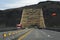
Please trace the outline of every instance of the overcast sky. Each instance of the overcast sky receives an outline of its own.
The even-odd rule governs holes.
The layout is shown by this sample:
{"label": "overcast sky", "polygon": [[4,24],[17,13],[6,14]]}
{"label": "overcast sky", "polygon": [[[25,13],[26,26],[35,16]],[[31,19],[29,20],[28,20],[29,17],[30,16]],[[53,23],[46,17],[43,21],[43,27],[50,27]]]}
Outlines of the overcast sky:
{"label": "overcast sky", "polygon": [[[2,10],[7,9],[20,7],[28,5],[37,4],[37,3],[42,1],[42,0],[5,0],[0,0],[0,10]],[[47,0],[43,0],[44,1],[45,1]],[[57,0],[53,0],[55,1]]]}

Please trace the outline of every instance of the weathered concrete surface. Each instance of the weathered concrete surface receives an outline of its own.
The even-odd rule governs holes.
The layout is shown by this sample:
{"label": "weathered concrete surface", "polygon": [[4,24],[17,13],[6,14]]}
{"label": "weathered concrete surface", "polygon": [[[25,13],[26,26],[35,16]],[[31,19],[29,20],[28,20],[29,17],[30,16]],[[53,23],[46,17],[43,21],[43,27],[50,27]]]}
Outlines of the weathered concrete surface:
{"label": "weathered concrete surface", "polygon": [[38,9],[28,8],[29,9],[24,9],[22,14],[21,23],[23,27],[28,27],[32,25],[36,25],[42,28],[45,28],[44,20],[43,15],[42,9]]}

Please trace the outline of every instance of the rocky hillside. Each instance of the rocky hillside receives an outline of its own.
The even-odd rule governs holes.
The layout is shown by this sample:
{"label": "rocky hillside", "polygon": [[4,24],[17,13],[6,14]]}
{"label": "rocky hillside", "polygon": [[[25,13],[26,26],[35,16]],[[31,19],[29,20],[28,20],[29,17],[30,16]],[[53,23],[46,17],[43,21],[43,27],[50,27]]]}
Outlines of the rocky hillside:
{"label": "rocky hillside", "polygon": [[[46,2],[41,2],[37,4],[23,7],[18,8],[8,9],[2,11],[1,9],[0,12],[0,27],[11,27],[15,27],[17,23],[18,24],[20,22],[23,9],[26,8],[43,8],[44,17],[46,25],[49,26],[60,26],[60,2],[52,1],[44,1]],[[57,15],[56,17],[52,17],[51,15],[54,11],[55,13],[56,11]],[[3,26],[3,25],[4,25],[5,26]]]}

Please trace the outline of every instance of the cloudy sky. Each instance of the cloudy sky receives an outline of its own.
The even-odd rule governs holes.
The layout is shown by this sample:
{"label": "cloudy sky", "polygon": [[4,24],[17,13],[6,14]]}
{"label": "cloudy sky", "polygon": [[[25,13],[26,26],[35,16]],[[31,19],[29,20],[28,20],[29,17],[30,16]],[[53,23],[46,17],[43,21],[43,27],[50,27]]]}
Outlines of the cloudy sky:
{"label": "cloudy sky", "polygon": [[[37,4],[37,3],[43,1],[41,0],[0,0],[0,10],[2,10],[7,9],[20,7],[28,5]],[[47,0],[42,0],[45,1]]]}

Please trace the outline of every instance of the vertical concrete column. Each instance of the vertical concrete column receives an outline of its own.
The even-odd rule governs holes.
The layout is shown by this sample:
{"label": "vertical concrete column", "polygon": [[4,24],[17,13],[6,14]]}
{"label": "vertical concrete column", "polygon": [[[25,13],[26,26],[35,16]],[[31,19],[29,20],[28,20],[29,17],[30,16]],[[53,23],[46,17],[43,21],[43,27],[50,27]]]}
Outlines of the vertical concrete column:
{"label": "vertical concrete column", "polygon": [[42,8],[40,10],[40,28],[46,28],[44,20]]}

